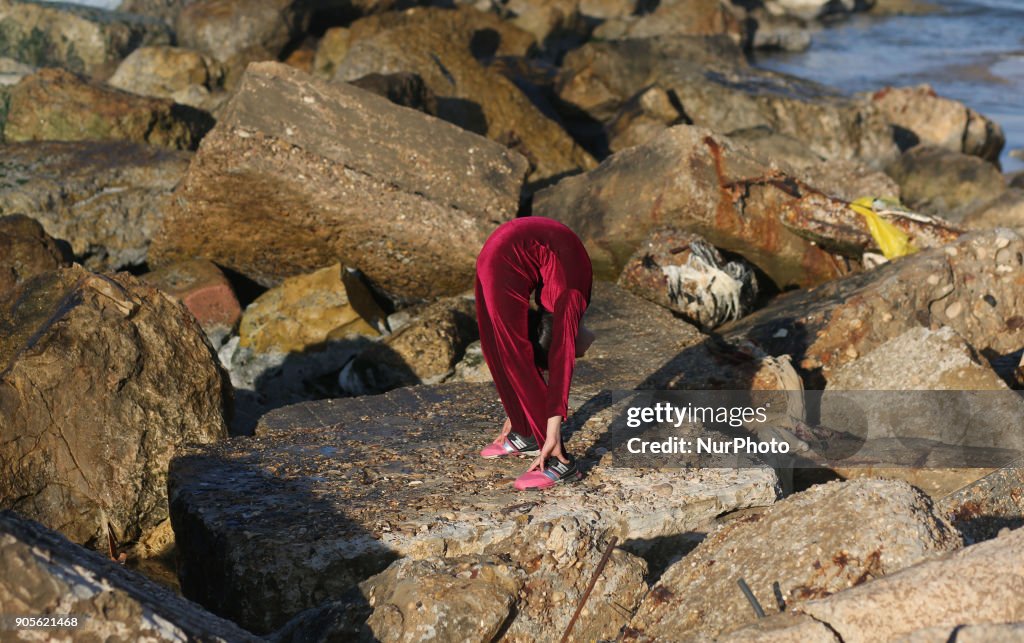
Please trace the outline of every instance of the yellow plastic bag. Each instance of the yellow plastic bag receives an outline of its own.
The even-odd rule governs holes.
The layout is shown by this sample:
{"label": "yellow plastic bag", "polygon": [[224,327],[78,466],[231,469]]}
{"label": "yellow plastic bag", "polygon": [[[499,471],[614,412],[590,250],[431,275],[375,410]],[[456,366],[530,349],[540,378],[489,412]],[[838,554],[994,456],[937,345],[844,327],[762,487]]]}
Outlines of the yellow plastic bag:
{"label": "yellow plastic bag", "polygon": [[851,209],[865,217],[870,233],[884,256],[888,259],[904,256],[919,251],[912,243],[908,235],[890,222],[880,216],[875,210],[875,199],[863,196],[850,204]]}

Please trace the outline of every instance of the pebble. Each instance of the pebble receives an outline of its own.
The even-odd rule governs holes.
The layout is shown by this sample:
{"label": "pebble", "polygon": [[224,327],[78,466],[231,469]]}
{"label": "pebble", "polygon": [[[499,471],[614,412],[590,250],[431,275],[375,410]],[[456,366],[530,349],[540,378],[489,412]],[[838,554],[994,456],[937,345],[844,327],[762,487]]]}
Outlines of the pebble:
{"label": "pebble", "polygon": [[957,317],[962,311],[962,304],[959,302],[954,302],[945,309],[945,313],[948,319],[952,319]]}

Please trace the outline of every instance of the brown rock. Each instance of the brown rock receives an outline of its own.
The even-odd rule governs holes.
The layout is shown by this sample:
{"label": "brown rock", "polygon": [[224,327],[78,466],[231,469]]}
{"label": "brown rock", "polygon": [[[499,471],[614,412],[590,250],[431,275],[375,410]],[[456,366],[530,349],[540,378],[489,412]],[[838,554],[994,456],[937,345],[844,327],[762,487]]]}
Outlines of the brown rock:
{"label": "brown rock", "polygon": [[238,324],[242,313],[239,302],[228,280],[216,265],[204,259],[195,259],[174,263],[141,276],[143,280],[185,305],[198,321],[214,346],[219,346],[221,342]]}
{"label": "brown rock", "polygon": [[414,298],[460,292],[471,285],[476,253],[494,226],[514,215],[526,163],[521,157],[487,140],[348,85],[326,83],[275,62],[254,64],[190,167],[161,233],[155,238],[155,263],[201,255],[267,285],[339,261],[358,268],[389,293]]}
{"label": "brown rock", "polygon": [[757,618],[735,582],[743,577],[767,613],[778,612],[772,586],[778,582],[788,610],[800,609],[808,600],[828,596],[961,547],[961,539],[954,529],[935,513],[928,497],[902,481],[863,480],[819,485],[781,501],[761,514],[729,523],[703,541],[696,549],[663,573],[628,626],[640,640],[708,640],[752,622]]}
{"label": "brown rock", "polygon": [[350,303],[342,275],[343,267],[338,263],[315,272],[286,279],[278,286],[264,293],[246,308],[239,330],[240,346],[250,348],[257,352],[294,352],[317,346],[334,338],[341,339],[348,334],[376,336],[379,332],[361,316]]}
{"label": "brown rock", "polygon": [[853,275],[811,289],[782,295],[772,303],[741,320],[723,327],[720,332],[727,338],[752,338],[771,355],[790,354],[811,388],[820,388],[838,368],[910,329],[920,326],[935,327],[950,326],[980,353],[1002,355],[1017,351],[1024,340],[1024,301],[1019,284],[1024,280],[1024,240],[1012,231],[1003,229],[991,232],[966,234],[946,247],[927,250],[891,262],[868,273]]}
{"label": "brown rock", "polygon": [[388,99],[393,103],[436,116],[438,112],[438,103],[437,98],[418,75],[406,72],[400,72],[393,74],[372,74],[350,81],[354,86],[372,92]]}
{"label": "brown rock", "polygon": [[228,621],[214,616],[179,595],[92,552],[75,545],[51,530],[9,511],[0,512],[0,618],[10,622],[3,639],[10,641],[29,641],[37,638],[38,630],[14,627],[13,619],[30,614],[37,617],[76,618],[75,627],[47,629],[47,638],[66,636],[77,640],[134,641],[142,640],[164,642],[187,640],[254,642],[261,640]]}
{"label": "brown rock", "polygon": [[880,108],[887,119],[898,128],[897,135],[903,146],[908,147],[919,144],[939,146],[951,151],[980,157],[993,162],[997,161],[1005,142],[1005,136],[1000,125],[957,101],[938,96],[930,85],[924,84],[919,86],[896,88],[888,87],[874,93],[870,97],[874,104]]}
{"label": "brown rock", "polygon": [[108,276],[73,267],[39,276],[7,294],[0,306],[0,435],[0,504],[60,531],[73,541],[106,550],[109,534],[118,542],[132,541],[167,518],[166,481],[167,464],[176,449],[187,443],[209,443],[226,436],[225,415],[229,413],[229,392],[215,357],[195,320],[184,308],[127,274]]}
{"label": "brown rock", "polygon": [[197,51],[179,47],[161,46],[157,47],[141,47],[130,54],[118,67],[108,82],[111,86],[137,94],[171,99],[178,103],[212,111],[227,97],[223,91],[224,71],[220,64]]}
{"label": "brown rock", "polygon": [[997,197],[1007,188],[1003,176],[995,166],[977,157],[954,152],[938,146],[920,145],[902,155],[898,161],[888,167],[887,171],[900,186],[903,199],[910,207],[928,214],[934,214],[955,222],[963,220],[965,215]]}
{"label": "brown rock", "polygon": [[[775,472],[767,468],[648,471],[618,468],[597,450],[610,445],[609,424],[624,410],[601,391],[638,387],[665,362],[665,357],[703,340],[699,333],[666,310],[603,282],[597,282],[585,322],[599,337],[584,359],[578,360],[570,400],[569,449],[583,460],[587,476],[578,484],[557,486],[540,503],[514,490],[511,483],[521,465],[505,460],[483,460],[475,452],[496,435],[505,416],[492,384],[448,384],[400,388],[381,395],[308,402],[275,410],[262,417],[255,439],[205,447],[175,460],[170,488],[185,594],[258,630],[269,630],[301,611],[342,595],[353,585],[386,568],[398,555],[419,559],[520,551],[530,561],[531,546],[547,546],[558,564],[537,577],[538,589],[530,622],[555,624],[550,631],[562,631],[581,585],[603,547],[590,546],[613,534],[637,555],[671,555],[681,539],[715,515],[743,506],[762,506],[776,499]],[[618,610],[612,603],[637,588],[630,563],[620,568],[630,573],[605,577],[589,600],[604,615]],[[576,523],[585,538],[574,540],[575,529],[555,529],[564,519]],[[580,629],[580,639],[607,638],[608,633]],[[611,620],[603,618],[579,626],[604,628]],[[566,592],[561,604],[553,592],[556,588]],[[552,531],[540,535],[530,529],[541,526]]]}
{"label": "brown rock", "polygon": [[686,118],[672,102],[679,100],[659,86],[652,86],[643,90],[627,101],[606,128],[609,150],[615,152],[652,141],[665,132],[670,126],[686,122]]}
{"label": "brown rock", "polygon": [[609,40],[628,38],[645,38],[668,35],[681,35],[704,36],[724,34],[739,44],[745,41],[744,26],[728,7],[719,0],[667,0],[657,4],[654,11],[640,15],[628,15],[607,20],[594,31],[594,38]]}
{"label": "brown rock", "polygon": [[979,477],[975,475],[975,480],[938,500],[937,506],[962,534],[968,543],[978,542],[996,537],[1002,529],[1019,527],[1024,521],[1024,470],[1021,466],[1022,462],[1018,461]]}
{"label": "brown rock", "polygon": [[966,625],[1010,623],[1024,621],[1024,602],[1021,598],[1024,587],[1024,529],[1016,529],[1006,535],[914,566],[824,599],[801,604],[797,610],[827,624],[845,641],[871,641],[894,640],[927,627],[954,627]]}
{"label": "brown rock", "polygon": [[843,643],[826,625],[808,616],[789,613],[780,613],[768,618],[760,619],[751,624],[716,639],[723,643]]}
{"label": "brown rock", "polygon": [[69,141],[94,140],[127,140],[176,149],[195,149],[200,139],[213,125],[212,118],[205,112],[164,99],[137,96],[81,77],[61,69],[44,69],[23,79],[10,90],[3,136],[9,142],[48,140]]}
{"label": "brown rock", "polygon": [[[747,150],[702,128],[681,125],[672,128],[656,141],[615,154],[590,173],[566,179],[536,195],[533,213],[561,220],[574,229],[587,245],[598,274],[615,274],[653,228],[668,225],[700,234],[717,247],[740,254],[766,272],[779,285],[799,284],[807,285],[834,278],[843,272],[832,256],[784,227],[778,217],[783,207],[797,200],[792,190],[778,188],[785,175],[753,158]],[[747,181],[747,189],[732,184]]]}
{"label": "brown rock", "polygon": [[39,223],[24,215],[17,214],[0,217],[0,292],[10,290],[20,285],[32,277],[70,264],[70,256],[47,234]]}
{"label": "brown rock", "polygon": [[371,73],[389,74],[402,71],[417,73],[438,98],[438,116],[443,119],[502,143],[522,153],[530,162],[529,182],[546,181],[595,166],[595,160],[570,137],[560,125],[543,114],[515,84],[496,71],[486,68],[474,57],[471,45],[440,30],[434,16],[450,13],[439,10],[429,13],[414,8],[412,15],[422,17],[380,31],[369,37],[357,38],[357,26],[352,27],[352,43],[345,58],[336,68],[335,80],[350,81]]}
{"label": "brown rock", "polygon": [[186,152],[121,141],[83,141],[79,142],[42,142],[5,145],[0,160],[0,214],[24,213],[42,223],[50,235],[69,242],[75,259],[93,270],[112,270],[145,262],[150,242],[162,220],[169,195],[185,173],[192,155]]}
{"label": "brown rock", "polygon": [[19,0],[3,0],[0,4],[0,56],[9,56],[23,63],[36,67],[60,67],[98,79],[103,79],[109,76],[123,58],[136,48],[141,46],[169,44],[174,39],[170,29],[162,22],[141,16],[66,3],[30,2]]}
{"label": "brown rock", "polygon": [[469,343],[478,339],[475,307],[472,299],[464,297],[452,297],[430,304],[417,313],[415,319],[381,342],[370,346],[344,368],[341,374],[343,388],[354,393],[383,392],[397,387],[423,383],[430,384],[437,383],[452,375],[455,367],[464,354]]}
{"label": "brown rock", "polygon": [[332,27],[327,30],[318,42],[313,63],[313,74],[329,79],[334,76],[336,67],[346,57],[351,41],[351,31],[346,27]]}

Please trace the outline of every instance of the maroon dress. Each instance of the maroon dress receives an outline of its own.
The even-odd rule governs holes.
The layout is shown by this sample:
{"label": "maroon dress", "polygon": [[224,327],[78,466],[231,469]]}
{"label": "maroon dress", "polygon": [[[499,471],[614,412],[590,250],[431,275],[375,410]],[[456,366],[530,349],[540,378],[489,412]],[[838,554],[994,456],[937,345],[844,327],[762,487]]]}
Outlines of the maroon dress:
{"label": "maroon dress", "polygon": [[[524,436],[535,435],[540,446],[545,443],[547,418],[557,416],[566,419],[569,390],[574,366],[576,337],[581,318],[590,301],[592,284],[592,263],[581,241],[570,228],[552,219],[531,216],[515,219],[499,226],[486,241],[478,257],[476,267],[476,307],[483,353],[513,430]],[[548,380],[544,379],[543,372],[535,363],[528,331],[528,312],[531,293],[538,289],[538,304],[553,314],[552,339],[548,354]]]}

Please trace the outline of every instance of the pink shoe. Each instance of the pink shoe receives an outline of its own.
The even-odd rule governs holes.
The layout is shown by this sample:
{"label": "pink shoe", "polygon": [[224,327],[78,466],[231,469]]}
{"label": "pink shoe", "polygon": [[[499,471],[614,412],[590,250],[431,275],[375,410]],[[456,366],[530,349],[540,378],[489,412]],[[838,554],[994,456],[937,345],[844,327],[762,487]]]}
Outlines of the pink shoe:
{"label": "pink shoe", "polygon": [[480,454],[484,459],[492,459],[512,455],[521,456],[535,456],[539,454],[539,448],[536,440],[533,436],[525,437],[513,431],[503,440],[497,440],[491,443],[482,450]]}
{"label": "pink shoe", "polygon": [[517,478],[514,485],[517,490],[523,491],[531,489],[544,489],[552,487],[559,483],[581,480],[582,476],[575,460],[570,460],[568,464],[560,462],[557,458],[552,457],[548,459],[542,471],[531,471],[523,474]]}

